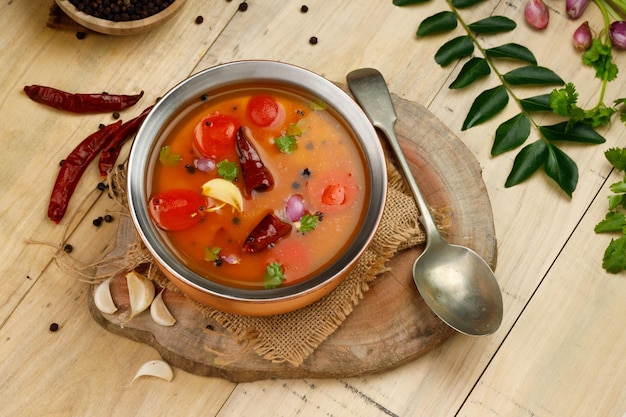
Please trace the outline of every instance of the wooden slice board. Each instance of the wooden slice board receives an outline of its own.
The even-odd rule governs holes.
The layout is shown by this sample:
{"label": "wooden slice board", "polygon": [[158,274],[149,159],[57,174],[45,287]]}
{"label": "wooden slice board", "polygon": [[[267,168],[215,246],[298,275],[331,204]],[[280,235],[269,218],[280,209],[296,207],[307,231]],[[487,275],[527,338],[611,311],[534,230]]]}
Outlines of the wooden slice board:
{"label": "wooden slice board", "polygon": [[[429,310],[416,289],[412,279],[412,263],[422,249],[417,247],[400,253],[388,262],[389,270],[373,282],[370,289],[343,324],[299,367],[286,363],[273,363],[262,358],[216,322],[204,317],[194,304],[178,293],[165,292],[164,300],[178,321],[173,327],[163,327],[154,323],[149,314],[142,314],[125,324],[119,315],[105,315],[94,307],[93,298],[89,297],[89,308],[95,320],[109,331],[153,346],[169,364],[189,372],[200,375],[221,377],[236,382],[273,378],[312,378],[346,377],[381,372],[414,360],[456,333]],[[421,105],[393,96],[398,116],[396,131],[416,179],[431,208],[449,208],[451,219],[448,241],[469,246],[481,255],[495,269],[497,249],[491,206],[477,161],[463,143],[433,115]],[[109,257],[123,253],[134,231],[130,220],[120,222],[116,249]],[[121,309],[129,309],[124,276],[117,276],[111,284],[114,300]]]}

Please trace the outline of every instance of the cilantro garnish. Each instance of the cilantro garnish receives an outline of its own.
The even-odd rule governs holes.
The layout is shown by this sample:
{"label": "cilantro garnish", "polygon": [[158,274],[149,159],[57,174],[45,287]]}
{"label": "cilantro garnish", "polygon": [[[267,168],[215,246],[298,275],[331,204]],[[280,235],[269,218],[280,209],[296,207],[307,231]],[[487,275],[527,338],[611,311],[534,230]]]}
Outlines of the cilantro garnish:
{"label": "cilantro garnish", "polygon": [[569,118],[569,125],[571,126],[577,122],[582,122],[594,128],[606,125],[610,123],[610,119],[617,110],[611,107],[607,107],[603,102],[599,102],[594,108],[587,110],[580,108],[577,104],[578,94],[573,83],[567,83],[565,87],[561,89],[554,89],[550,95],[550,104],[554,112],[562,116]]}
{"label": "cilantro garnish", "polygon": [[178,164],[182,159],[181,154],[172,154],[169,146],[163,146],[160,151],[159,156],[159,161],[164,165],[170,166],[174,166]]}
{"label": "cilantro garnish", "polygon": [[226,160],[220,161],[217,165],[218,175],[224,179],[229,181],[233,181],[237,177],[238,173],[238,166],[236,163]]}
{"label": "cilantro garnish", "polygon": [[[621,234],[617,239],[612,239],[605,251],[602,263],[602,267],[610,273],[617,273],[626,269],[626,175],[623,180],[615,183],[610,186],[610,190],[615,194],[609,195],[609,204],[608,211],[604,219],[595,226],[594,231],[597,233],[609,233],[611,232]],[[605,156],[615,169],[623,172],[626,171],[626,148],[611,148],[605,152]]]}
{"label": "cilantro garnish", "polygon": [[288,154],[294,152],[297,148],[297,141],[295,136],[291,135],[283,135],[274,139],[274,143],[282,153]]}
{"label": "cilantro garnish", "polygon": [[312,110],[322,111],[327,109],[327,104],[324,102],[318,99],[315,99],[310,102],[310,106]]}
{"label": "cilantro garnish", "polygon": [[282,265],[277,262],[273,262],[267,266],[263,279],[264,287],[266,289],[270,289],[275,288],[281,285],[285,278]]}
{"label": "cilantro garnish", "polygon": [[319,215],[315,214],[305,213],[298,222],[295,223],[297,231],[304,234],[313,231],[316,227],[320,219]]}
{"label": "cilantro garnish", "polygon": [[214,247],[210,246],[204,248],[204,254],[203,259],[208,262],[214,262],[219,260],[220,258],[221,247]]}
{"label": "cilantro garnish", "polygon": [[289,125],[287,132],[287,135],[296,136],[302,136],[308,129],[308,120],[305,118],[301,119],[296,123],[293,123]]}

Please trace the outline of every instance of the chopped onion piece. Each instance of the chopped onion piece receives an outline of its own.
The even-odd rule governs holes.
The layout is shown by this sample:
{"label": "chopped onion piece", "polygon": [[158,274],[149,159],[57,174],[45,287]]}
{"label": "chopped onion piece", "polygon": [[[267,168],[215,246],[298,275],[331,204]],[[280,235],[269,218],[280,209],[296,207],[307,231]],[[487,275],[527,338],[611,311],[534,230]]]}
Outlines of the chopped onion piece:
{"label": "chopped onion piece", "polygon": [[216,168],[216,164],[215,160],[206,158],[199,158],[194,160],[194,164],[195,168],[202,172],[208,172],[212,171]]}
{"label": "chopped onion piece", "polygon": [[293,222],[300,220],[303,215],[304,215],[305,211],[304,201],[302,195],[294,194],[289,197],[285,205],[285,213],[286,217]]}

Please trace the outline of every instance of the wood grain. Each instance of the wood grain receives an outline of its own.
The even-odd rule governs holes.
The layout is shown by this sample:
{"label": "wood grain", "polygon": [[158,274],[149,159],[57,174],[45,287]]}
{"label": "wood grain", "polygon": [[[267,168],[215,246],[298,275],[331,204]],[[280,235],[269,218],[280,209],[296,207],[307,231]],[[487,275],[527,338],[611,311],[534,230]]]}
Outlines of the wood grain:
{"label": "wood grain", "polygon": [[[89,309],[95,320],[109,331],[153,346],[172,365],[199,375],[216,376],[237,382],[271,378],[315,377],[320,378],[353,376],[380,372],[414,360],[455,333],[427,307],[414,285],[412,278],[412,263],[423,248],[416,247],[400,253],[389,262],[389,271],[377,279],[353,312],[337,331],[329,338],[299,367],[284,363],[273,363],[263,359],[247,347],[245,340],[237,340],[231,333],[216,322],[204,317],[196,306],[181,294],[167,291],[164,295],[166,303],[178,321],[173,327],[163,327],[154,323],[148,314],[142,314],[127,322],[129,303],[123,275],[117,275],[111,283],[114,300],[120,308],[114,315],[103,314],[93,306],[93,298],[89,296]],[[448,238],[451,242],[470,246],[480,254],[495,268],[497,248],[490,204],[475,160],[462,143],[421,105],[393,96],[399,118],[397,132],[412,170],[430,205],[434,208],[447,209],[451,214]],[[117,256],[133,238],[134,228],[129,220],[120,223],[116,250],[112,255]]]}

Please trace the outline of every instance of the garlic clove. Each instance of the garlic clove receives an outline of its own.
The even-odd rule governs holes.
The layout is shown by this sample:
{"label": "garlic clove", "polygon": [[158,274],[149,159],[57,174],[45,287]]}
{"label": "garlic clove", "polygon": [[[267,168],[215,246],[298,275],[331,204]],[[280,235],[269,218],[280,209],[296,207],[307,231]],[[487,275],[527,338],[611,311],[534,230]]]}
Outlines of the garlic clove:
{"label": "garlic clove", "polygon": [[108,278],[99,284],[96,288],[94,292],[94,303],[97,309],[103,313],[108,314],[113,314],[117,311],[117,307],[114,303],[111,293],[110,288],[110,282],[112,278]]}
{"label": "garlic clove", "polygon": [[241,211],[243,206],[243,197],[241,192],[235,184],[222,178],[216,178],[206,182],[206,183],[202,185],[202,193],[204,196],[209,197],[224,203],[228,204],[238,211]]}
{"label": "garlic clove", "polygon": [[176,320],[171,313],[167,307],[163,299],[163,290],[155,297],[150,306],[150,313],[153,320],[158,324],[165,326],[171,326],[175,324]]}
{"label": "garlic clove", "polygon": [[132,383],[137,379],[142,376],[152,376],[160,378],[170,382],[173,378],[173,371],[169,364],[162,360],[153,360],[145,363],[139,369],[131,382]]}
{"label": "garlic clove", "polygon": [[151,280],[144,276],[137,273],[134,270],[126,274],[131,310],[130,319],[147,309],[153,301],[155,294],[155,287]]}

